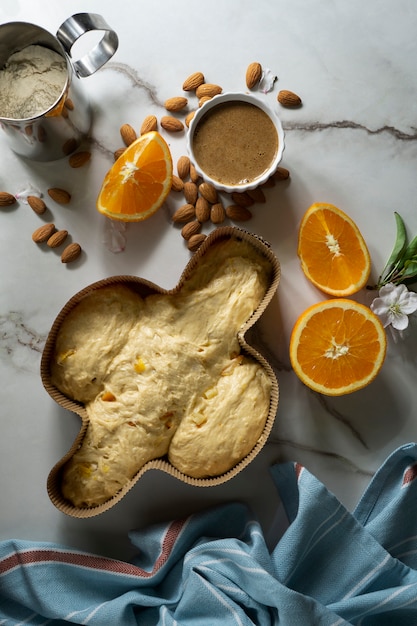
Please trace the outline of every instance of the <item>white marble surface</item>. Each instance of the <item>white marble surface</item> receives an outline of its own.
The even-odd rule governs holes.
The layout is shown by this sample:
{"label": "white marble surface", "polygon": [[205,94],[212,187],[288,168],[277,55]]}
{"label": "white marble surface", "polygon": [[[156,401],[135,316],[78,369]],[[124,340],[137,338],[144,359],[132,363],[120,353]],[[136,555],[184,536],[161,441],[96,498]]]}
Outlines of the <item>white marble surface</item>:
{"label": "white marble surface", "polygon": [[[201,2],[159,0],[153,3],[65,0],[48,4],[39,0],[3,0],[0,10],[0,23],[17,20],[37,23],[54,33],[67,16],[85,10],[100,13],[119,34],[119,50],[105,68],[83,82],[94,109],[91,146],[94,157],[86,167],[73,171],[65,160],[47,164],[27,162],[10,152],[1,136],[0,188],[16,194],[29,182],[44,191],[53,185],[68,188],[74,197],[67,207],[48,201],[49,213],[43,217],[68,230],[85,251],[81,260],[71,266],[61,265],[58,254],[34,245],[30,235],[43,221],[22,202],[0,212],[1,289],[0,294],[0,540],[13,537],[60,542],[125,559],[131,554],[127,531],[197,510],[215,503],[236,499],[250,502],[268,534],[280,503],[267,473],[272,461],[298,460],[312,471],[351,509],[375,471],[392,449],[417,437],[417,324],[412,327],[405,342],[390,342],[385,364],[375,383],[353,395],[331,399],[311,393],[291,372],[288,355],[289,334],[296,318],[310,304],[324,298],[302,275],[296,253],[297,226],[305,210],[314,201],[334,202],[357,222],[370,248],[375,280],[392,248],[395,232],[394,209],[404,217],[411,236],[417,233],[416,169],[417,161],[416,101],[417,11],[414,0],[401,0],[394,6],[388,0],[344,1],[221,0]],[[94,207],[103,176],[112,163],[112,151],[121,145],[119,128],[125,121],[137,128],[150,112],[161,118],[165,98],[182,94],[182,81],[196,69],[227,90],[245,90],[245,67],[256,59],[279,76],[273,92],[264,96],[279,112],[287,135],[283,165],[291,171],[291,179],[266,191],[267,203],[258,207],[245,227],[269,240],[282,264],[282,280],[276,297],[259,324],[258,334],[275,368],[280,386],[280,404],[271,440],[256,461],[233,481],[209,490],[189,487],[163,474],[149,471],[115,509],[86,521],[66,517],[50,503],[46,490],[47,473],[69,446],[78,429],[78,418],[58,408],[44,390],[39,375],[40,354],[48,331],[59,310],[72,295],[87,284],[113,274],[136,274],[167,287],[174,286],[189,256],[179,232],[169,220],[176,202],[174,198],[148,222],[128,227],[126,250],[116,255],[104,246],[105,222]],[[279,89],[292,89],[304,99],[300,110],[278,109],[276,94]],[[185,136],[165,136],[175,159],[185,152]]]}

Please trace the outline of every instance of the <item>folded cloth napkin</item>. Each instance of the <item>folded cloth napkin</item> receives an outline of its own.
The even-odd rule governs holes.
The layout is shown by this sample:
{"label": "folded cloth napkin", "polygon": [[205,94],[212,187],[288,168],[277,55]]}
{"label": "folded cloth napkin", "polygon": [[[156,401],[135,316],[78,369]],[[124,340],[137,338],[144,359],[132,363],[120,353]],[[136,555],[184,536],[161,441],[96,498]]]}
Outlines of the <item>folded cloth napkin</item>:
{"label": "folded cloth napkin", "polygon": [[105,626],[198,625],[245,626],[249,624],[289,626],[339,626],[349,624],[365,626],[405,626],[417,623],[417,444],[408,444],[395,451],[378,471],[352,515],[307,469],[293,463],[274,465],[271,472],[287,514],[289,526],[273,549],[268,549],[261,527],[244,504],[232,503],[170,523],[131,533],[131,540],[140,552],[132,563],[115,560],[53,544],[12,540],[0,543],[0,625],[58,625],[69,623]]}

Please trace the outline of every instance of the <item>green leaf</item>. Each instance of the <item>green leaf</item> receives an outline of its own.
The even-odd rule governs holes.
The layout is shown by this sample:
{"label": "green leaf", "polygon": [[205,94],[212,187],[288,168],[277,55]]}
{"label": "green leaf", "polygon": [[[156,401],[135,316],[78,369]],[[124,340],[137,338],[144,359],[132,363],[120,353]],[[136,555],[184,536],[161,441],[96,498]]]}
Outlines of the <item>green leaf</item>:
{"label": "green leaf", "polygon": [[388,281],[388,278],[393,272],[396,268],[397,270],[407,246],[407,241],[406,230],[404,222],[400,215],[396,212],[394,212],[396,223],[397,232],[394,246],[387,262],[382,272],[378,283],[383,284]]}
{"label": "green leaf", "polygon": [[417,234],[407,247],[404,253],[403,257],[404,261],[410,260],[411,259],[416,258],[417,252]]}
{"label": "green leaf", "polygon": [[403,280],[407,280],[415,276],[417,276],[417,260],[412,260],[410,261],[406,261],[404,265],[404,271],[402,272],[401,279]]}

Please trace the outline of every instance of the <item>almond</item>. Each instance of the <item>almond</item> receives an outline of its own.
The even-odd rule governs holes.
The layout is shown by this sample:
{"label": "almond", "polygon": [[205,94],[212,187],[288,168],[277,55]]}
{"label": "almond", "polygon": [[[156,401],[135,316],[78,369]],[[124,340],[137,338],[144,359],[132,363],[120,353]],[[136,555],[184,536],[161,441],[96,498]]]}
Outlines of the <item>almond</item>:
{"label": "almond", "polygon": [[218,202],[219,203],[216,203],[211,206],[210,217],[212,223],[214,224],[218,224],[222,223],[225,219],[226,215],[225,210],[222,204]]}
{"label": "almond", "polygon": [[51,248],[55,248],[58,247],[64,242],[68,235],[68,231],[66,230],[58,230],[58,231],[54,233],[49,237],[47,241],[47,245]]}
{"label": "almond", "polygon": [[201,98],[205,96],[212,97],[221,93],[222,89],[219,85],[211,83],[202,83],[196,90],[196,94],[197,98]]}
{"label": "almond", "polygon": [[15,196],[7,192],[0,192],[0,206],[9,206],[13,205],[16,201],[16,200]]}
{"label": "almond", "polygon": [[189,238],[187,246],[190,251],[194,252],[199,248],[206,238],[206,234],[199,233],[193,235]]}
{"label": "almond", "polygon": [[246,84],[249,89],[253,89],[259,82],[262,76],[262,67],[260,63],[256,62],[251,62],[246,71]]}
{"label": "almond", "polygon": [[204,83],[205,79],[203,73],[199,72],[194,72],[186,78],[183,84],[182,89],[185,91],[193,91],[197,89],[200,85]]}
{"label": "almond", "polygon": [[84,165],[90,160],[91,156],[91,152],[87,151],[80,151],[73,154],[69,157],[69,165],[74,168],[78,168],[83,166]]}
{"label": "almond", "polygon": [[185,182],[184,187],[184,196],[186,200],[189,204],[195,205],[196,202],[198,197],[198,188],[196,183],[192,182]]}
{"label": "almond", "polygon": [[115,161],[122,155],[126,148],[125,147],[117,149],[114,153],[114,159]]}
{"label": "almond", "polygon": [[173,215],[172,219],[174,223],[183,223],[188,222],[195,219],[195,208],[193,204],[186,203],[178,208]]}
{"label": "almond", "polygon": [[32,209],[33,211],[39,215],[41,215],[45,212],[47,207],[46,206],[45,202],[40,197],[34,196],[28,196],[27,199],[29,205]]}
{"label": "almond", "polygon": [[232,200],[234,204],[245,207],[249,207],[253,205],[254,201],[247,192],[233,192],[231,195]]}
{"label": "almond", "polygon": [[66,98],[65,103],[64,101],[64,106],[69,110],[74,110],[74,106],[73,102],[71,98]]}
{"label": "almond", "polygon": [[184,182],[183,181],[179,176],[173,175],[172,174],[171,190],[174,191],[178,192],[183,191],[184,186]]}
{"label": "almond", "polygon": [[48,195],[56,202],[60,204],[67,204],[71,201],[71,196],[69,192],[61,188],[52,188],[48,189]]}
{"label": "almond", "polygon": [[147,116],[146,116],[142,123],[140,130],[140,134],[142,135],[148,132],[155,131],[157,130],[157,119],[155,115],[149,115]]}
{"label": "almond", "polygon": [[184,225],[181,231],[181,235],[182,235],[184,239],[189,240],[192,236],[198,234],[201,228],[201,224],[198,220],[194,220],[189,222]]}
{"label": "almond", "polygon": [[184,97],[180,97],[176,96],[178,97],[172,97],[166,100],[164,104],[165,109],[169,111],[180,111],[186,107],[188,103],[188,99]]}
{"label": "almond", "polygon": [[46,242],[51,236],[55,231],[55,226],[52,222],[41,226],[32,233],[32,240],[38,244]]}
{"label": "almond", "polygon": [[184,128],[184,124],[178,119],[173,116],[163,116],[160,121],[162,127],[169,132],[180,132],[185,129]]}
{"label": "almond", "polygon": [[69,155],[77,149],[78,145],[78,143],[75,138],[72,137],[65,141],[62,147],[62,152],[63,150],[64,155]]}
{"label": "almond", "polygon": [[204,96],[199,99],[198,104],[199,108],[201,108],[204,104],[212,99],[212,97],[210,96]]}
{"label": "almond", "polygon": [[192,111],[188,113],[185,119],[185,123],[187,127],[188,128],[191,122],[191,121],[195,115],[195,111]]}
{"label": "almond", "polygon": [[296,107],[301,105],[302,101],[300,97],[292,91],[286,90],[280,90],[277,96],[277,99],[280,104],[286,107]]}
{"label": "almond", "polygon": [[218,196],[217,192],[215,188],[211,183],[203,182],[199,185],[199,189],[198,187],[200,193],[206,200],[212,204],[215,204],[218,200]]}
{"label": "almond", "polygon": [[68,244],[61,254],[61,262],[67,264],[65,263],[70,263],[76,260],[80,255],[82,250],[80,245],[77,243]]}
{"label": "almond", "polygon": [[190,164],[190,178],[192,182],[198,183],[198,182],[200,179],[200,177],[194,165],[192,164]]}
{"label": "almond", "polygon": [[251,197],[254,202],[264,203],[266,202],[266,198],[264,193],[260,187],[255,188],[247,191],[246,193]]}
{"label": "almond", "polygon": [[177,169],[178,175],[181,179],[185,179],[189,176],[190,170],[190,160],[188,156],[180,156],[177,162]]}
{"label": "almond", "polygon": [[273,175],[272,175],[260,186],[263,188],[271,188],[275,186],[275,180]]}
{"label": "almond", "polygon": [[195,204],[195,214],[197,219],[202,223],[206,222],[210,219],[211,209],[211,205],[204,197],[200,196],[197,200]]}
{"label": "almond", "polygon": [[273,179],[274,179],[278,181],[285,180],[289,178],[290,174],[289,170],[283,167],[278,167],[274,174],[273,175]]}
{"label": "almond", "polygon": [[226,213],[227,217],[233,221],[246,221],[252,218],[252,214],[248,208],[238,205],[231,205],[226,208]]}
{"label": "almond", "polygon": [[137,135],[135,130],[134,129],[131,125],[126,123],[127,124],[123,124],[120,128],[120,134],[125,145],[127,146],[131,145],[131,143],[137,139]]}

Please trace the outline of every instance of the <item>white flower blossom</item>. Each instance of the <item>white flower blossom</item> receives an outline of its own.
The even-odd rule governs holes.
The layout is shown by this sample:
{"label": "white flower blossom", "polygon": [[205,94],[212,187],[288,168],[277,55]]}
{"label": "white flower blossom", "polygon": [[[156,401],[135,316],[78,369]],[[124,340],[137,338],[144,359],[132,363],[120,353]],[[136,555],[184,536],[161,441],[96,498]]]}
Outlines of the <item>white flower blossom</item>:
{"label": "white flower blossom", "polygon": [[409,291],[405,284],[395,285],[392,282],[382,286],[379,292],[379,297],[376,297],[371,304],[371,310],[379,316],[384,327],[391,325],[395,329],[400,331],[405,330],[408,326],[409,321],[408,316],[417,310],[417,293]]}

